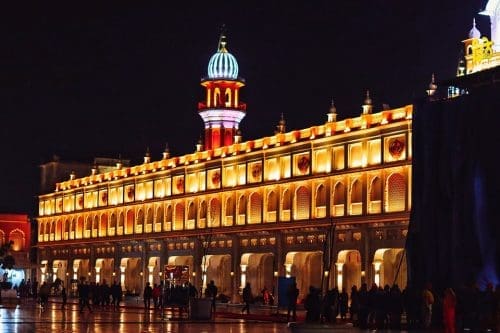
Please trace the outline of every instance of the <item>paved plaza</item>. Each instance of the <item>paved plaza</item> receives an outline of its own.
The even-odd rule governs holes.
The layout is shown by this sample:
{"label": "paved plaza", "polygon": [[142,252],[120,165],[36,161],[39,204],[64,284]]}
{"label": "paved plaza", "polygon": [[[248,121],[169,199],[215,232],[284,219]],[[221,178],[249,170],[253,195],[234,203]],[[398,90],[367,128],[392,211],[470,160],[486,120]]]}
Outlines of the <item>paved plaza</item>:
{"label": "paved plaza", "polygon": [[92,313],[87,310],[80,314],[76,299],[69,299],[66,309],[62,310],[60,301],[52,298],[45,311],[32,300],[23,300],[19,302],[15,300],[4,300],[0,306],[0,332],[5,333],[50,332],[55,333],[84,332],[88,333],[97,332],[132,332],[136,333],[143,332],[240,332],[255,333],[292,332],[285,320],[285,314],[277,315],[276,308],[266,307],[253,307],[250,315],[241,314],[241,305],[218,305],[216,318],[212,320],[191,320],[187,314],[180,315],[177,311],[167,309],[163,313],[153,310],[145,311],[140,300],[128,298],[118,310],[106,309],[94,309]]}

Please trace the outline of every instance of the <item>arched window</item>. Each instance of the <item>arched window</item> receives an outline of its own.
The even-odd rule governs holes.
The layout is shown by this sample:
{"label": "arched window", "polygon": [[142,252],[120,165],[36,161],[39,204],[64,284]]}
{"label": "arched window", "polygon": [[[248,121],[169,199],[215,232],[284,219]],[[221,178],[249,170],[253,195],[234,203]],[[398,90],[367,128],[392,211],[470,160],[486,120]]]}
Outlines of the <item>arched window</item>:
{"label": "arched window", "polygon": [[278,205],[276,193],[274,191],[270,191],[268,194],[267,201],[267,221],[270,222],[275,222],[276,220],[277,206]]}
{"label": "arched window", "polygon": [[225,212],[225,225],[232,225],[233,221],[234,211],[235,207],[234,205],[234,201],[231,196],[226,199]]}
{"label": "arched window", "polygon": [[76,229],[76,238],[79,239],[83,238],[84,230],[84,221],[82,216],[78,217]]}
{"label": "arched window", "polygon": [[92,221],[91,217],[88,217],[85,222],[84,234],[83,237],[86,238],[90,238],[92,229]]}
{"label": "arched window", "polygon": [[371,183],[369,195],[370,200],[369,205],[369,213],[380,213],[381,211],[382,189],[382,183],[379,177],[374,177]]}
{"label": "arched window", "polygon": [[117,231],[117,219],[115,214],[113,213],[110,218],[109,233],[110,236],[114,236]]}
{"label": "arched window", "polygon": [[62,222],[61,220],[57,220],[56,224],[55,235],[55,240],[61,240],[62,236]]}
{"label": "arched window", "polygon": [[134,230],[134,214],[133,210],[128,210],[127,212],[125,230],[125,234],[133,234]]}
{"label": "arched window", "polygon": [[99,220],[98,216],[94,216],[93,224],[92,229],[92,237],[98,237],[99,227]]}
{"label": "arched window", "polygon": [[108,218],[107,214],[102,214],[100,218],[100,224],[99,233],[99,237],[106,237],[108,234]]}
{"label": "arched window", "polygon": [[9,240],[12,242],[11,249],[14,251],[23,251],[25,247],[25,236],[24,232],[18,229],[14,229],[16,230],[11,231],[9,236]]}
{"label": "arched window", "polygon": [[352,182],[351,186],[350,199],[350,214],[353,215],[358,215],[362,214],[362,207],[363,203],[362,192],[362,187],[361,183],[362,182],[357,179]]}
{"label": "arched window", "polygon": [[399,173],[395,173],[390,175],[387,180],[387,198],[385,202],[387,212],[391,212],[404,211],[406,203],[406,184],[405,177]]}
{"label": "arched window", "polygon": [[65,220],[64,225],[64,230],[63,239],[68,240],[70,236],[70,232],[71,222],[70,220]]}
{"label": "arched window", "polygon": [[167,207],[166,214],[165,218],[164,227],[163,226],[164,231],[170,231],[172,227],[171,227],[173,220],[173,209],[171,205],[168,205]]}
{"label": "arched window", "polygon": [[145,231],[148,232],[152,232],[153,228],[153,222],[154,218],[152,209],[150,208],[148,208],[146,218],[146,222]]}
{"label": "arched window", "polygon": [[225,107],[230,108],[231,106],[232,101],[231,96],[231,90],[228,86],[225,91]]}
{"label": "arched window", "polygon": [[315,204],[316,206],[316,217],[322,218],[321,217],[326,217],[326,190],[325,185],[321,184],[317,187],[316,192]]}
{"label": "arched window", "polygon": [[206,226],[207,210],[207,206],[206,201],[202,201],[200,204],[199,211],[199,217],[198,224],[198,228],[205,228]]}
{"label": "arched window", "polygon": [[135,232],[138,233],[142,233],[144,229],[144,219],[145,221],[144,215],[144,211],[141,209],[138,210],[137,216]]}
{"label": "arched window", "polygon": [[175,219],[174,223],[173,230],[183,230],[184,226],[184,217],[185,213],[184,209],[184,205],[183,203],[179,203],[175,205]]}
{"label": "arched window", "polygon": [[291,202],[290,191],[287,189],[286,188],[283,192],[282,209],[289,212],[291,208]]}
{"label": "arched window", "polygon": [[211,200],[210,201],[210,208],[208,224],[209,227],[219,227],[220,225],[220,221],[221,205],[219,200],[215,198]]}
{"label": "arched window", "polygon": [[125,231],[125,220],[124,215],[125,214],[121,213],[119,215],[117,231],[117,235],[123,235]]}
{"label": "arched window", "polygon": [[161,231],[161,227],[164,222],[164,211],[163,206],[159,206],[156,211],[156,217],[155,232],[159,232]]}
{"label": "arched window", "polygon": [[304,186],[300,186],[296,191],[295,202],[295,218],[296,220],[307,219],[309,218],[310,204],[310,193],[308,188]]}
{"label": "arched window", "polygon": [[238,200],[238,217],[237,224],[245,224],[247,206],[246,197],[243,195],[241,195]]}
{"label": "arched window", "polygon": [[190,202],[188,207],[188,220],[194,220],[196,217],[196,213],[195,204],[194,202]]}
{"label": "arched window", "polygon": [[261,223],[262,221],[262,198],[260,194],[255,192],[250,195],[250,210],[249,219],[248,223]]}

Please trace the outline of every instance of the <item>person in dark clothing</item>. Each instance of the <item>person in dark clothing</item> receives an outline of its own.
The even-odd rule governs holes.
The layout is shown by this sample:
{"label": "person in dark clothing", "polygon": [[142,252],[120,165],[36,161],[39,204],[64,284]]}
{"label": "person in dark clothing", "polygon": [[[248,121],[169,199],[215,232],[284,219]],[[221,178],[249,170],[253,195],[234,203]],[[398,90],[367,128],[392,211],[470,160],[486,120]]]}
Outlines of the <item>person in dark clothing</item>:
{"label": "person in dark clothing", "polygon": [[339,295],[339,299],[338,297],[339,303],[338,301],[339,305],[340,318],[343,320],[345,320],[347,316],[348,308],[348,304],[349,298],[345,288],[342,288],[342,292]]}
{"label": "person in dark clothing", "polygon": [[250,313],[250,304],[252,301],[252,295],[251,286],[249,282],[247,282],[245,288],[244,286],[242,297],[243,297],[243,301],[245,304],[241,311],[243,314],[246,310],[247,315],[248,314]]}
{"label": "person in dark clothing", "polygon": [[379,292],[377,285],[374,282],[368,292],[368,327],[371,328],[375,328],[377,311],[377,301],[378,297],[377,296]]}
{"label": "person in dark clothing", "polygon": [[150,282],[147,282],[143,292],[144,307],[147,311],[148,310],[150,309],[151,301],[153,290],[150,284]]}
{"label": "person in dark clothing", "polygon": [[336,318],[338,314],[339,303],[339,295],[337,286],[326,292],[326,294],[323,299],[322,306],[322,320],[325,320],[327,322],[334,323],[336,322]]}
{"label": "person in dark clothing", "polygon": [[112,286],[111,287],[111,293],[113,309],[118,310],[121,300],[122,296],[122,292],[121,285],[114,281]]}
{"label": "person in dark clothing", "polygon": [[369,296],[366,283],[363,283],[360,289],[358,294],[359,306],[359,316],[358,323],[359,321],[359,326],[362,330],[368,328],[369,305]]}
{"label": "person in dark clothing", "polygon": [[211,311],[213,316],[215,317],[216,307],[216,299],[218,291],[218,289],[213,280],[211,280],[209,284],[208,284],[205,293],[206,291],[206,296],[209,298],[211,298]]}
{"label": "person in dark clothing", "polygon": [[297,287],[297,283],[293,282],[289,287],[287,291],[288,302],[287,311],[287,321],[290,321],[290,315],[292,315],[292,321],[296,321],[297,319],[296,313],[297,305],[297,301],[299,294],[299,290]]}
{"label": "person in dark clothing", "polygon": [[305,321],[309,323],[319,322],[321,313],[321,301],[318,289],[310,285],[309,289],[309,293],[306,297],[304,301],[304,307],[306,310],[306,317]]}
{"label": "person in dark clothing", "polygon": [[356,285],[353,285],[351,289],[351,303],[349,308],[350,318],[351,321],[354,327],[359,325],[359,294]]}
{"label": "person in dark clothing", "polygon": [[66,289],[64,285],[62,285],[61,295],[62,303],[61,309],[65,309],[66,303],[67,305],[67,293]]}
{"label": "person in dark clothing", "polygon": [[398,285],[394,284],[390,291],[389,298],[389,311],[390,325],[390,329],[397,330],[401,330],[401,318],[403,310],[402,297],[401,292]]}
{"label": "person in dark clothing", "polygon": [[78,288],[79,305],[80,313],[83,313],[84,308],[87,307],[91,313],[93,312],[89,302],[90,294],[90,288],[89,284],[87,284],[84,278],[81,278],[81,282],[79,283]]}

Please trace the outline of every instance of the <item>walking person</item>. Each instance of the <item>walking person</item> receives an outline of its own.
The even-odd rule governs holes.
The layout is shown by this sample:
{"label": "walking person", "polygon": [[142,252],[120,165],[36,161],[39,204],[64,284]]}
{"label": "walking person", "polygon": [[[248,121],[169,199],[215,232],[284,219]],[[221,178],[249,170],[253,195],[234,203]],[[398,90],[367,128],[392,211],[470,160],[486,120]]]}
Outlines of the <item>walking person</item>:
{"label": "walking person", "polygon": [[252,300],[252,295],[251,286],[249,282],[247,282],[246,285],[243,290],[243,301],[245,304],[242,310],[240,311],[243,313],[246,311],[247,314],[250,314],[250,304]]}
{"label": "walking person", "polygon": [[205,291],[205,296],[211,298],[211,312],[213,316],[213,318],[215,318],[216,306],[216,299],[218,291],[218,289],[214,282],[214,280],[211,280],[208,285]]}
{"label": "walking person", "polygon": [[161,294],[161,291],[159,285],[155,283],[153,287],[152,295],[154,307],[154,309],[158,309],[159,307],[159,298]]}
{"label": "walking person", "polygon": [[306,317],[305,321],[309,323],[316,323],[320,321],[321,311],[321,301],[320,297],[319,290],[313,286],[309,286],[309,293],[306,297],[304,301],[304,307],[306,310]]}
{"label": "walking person", "polygon": [[144,306],[145,309],[148,310],[150,309],[151,301],[153,290],[150,284],[150,282],[147,282],[143,292]]}
{"label": "walking person", "polygon": [[121,285],[114,281],[112,286],[111,289],[111,293],[113,309],[118,311],[122,296],[122,294]]}
{"label": "walking person", "polygon": [[61,296],[62,300],[62,304],[61,309],[64,310],[67,303],[67,293],[66,289],[64,285],[62,285]]}
{"label": "walking person", "polygon": [[297,287],[297,283],[294,281],[289,287],[287,291],[288,300],[287,315],[287,321],[290,321],[290,315],[292,315],[292,321],[296,322],[297,318],[296,313],[297,305],[297,301],[299,294],[299,290]]}
{"label": "walking person", "polygon": [[84,277],[82,277],[81,280],[80,285],[79,283],[78,287],[79,307],[80,313],[83,313],[84,308],[87,307],[91,314],[93,311],[89,303],[90,293],[90,287],[86,282]]}
{"label": "walking person", "polygon": [[338,299],[340,316],[341,320],[346,320],[347,316],[348,308],[348,304],[349,298],[347,292],[345,288],[342,288],[342,292],[339,294]]}

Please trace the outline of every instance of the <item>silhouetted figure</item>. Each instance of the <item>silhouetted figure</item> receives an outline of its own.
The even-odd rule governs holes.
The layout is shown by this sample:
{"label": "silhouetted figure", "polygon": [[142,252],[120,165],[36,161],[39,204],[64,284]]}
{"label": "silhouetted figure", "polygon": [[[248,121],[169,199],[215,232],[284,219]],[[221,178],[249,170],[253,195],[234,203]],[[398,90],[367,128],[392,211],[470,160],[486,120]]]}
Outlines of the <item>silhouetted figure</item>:
{"label": "silhouetted figure", "polygon": [[368,328],[369,306],[369,296],[368,292],[367,285],[366,283],[362,283],[361,287],[358,293],[359,307],[359,328],[364,329]]}
{"label": "silhouetted figure", "polygon": [[390,329],[397,330],[401,330],[401,319],[403,311],[403,307],[402,294],[397,284],[394,284],[390,290],[389,297],[389,311],[390,325]]}
{"label": "silhouetted figure", "polygon": [[242,295],[244,304],[245,304],[241,311],[243,314],[246,310],[247,315],[248,314],[250,313],[250,304],[252,301],[252,295],[251,286],[249,282],[247,282],[246,285],[243,290],[243,294]]}
{"label": "silhouetted figure", "polygon": [[340,318],[343,320],[345,320],[347,316],[348,306],[348,302],[349,298],[345,288],[342,288],[342,292],[339,295],[338,300],[339,306]]}
{"label": "silhouetted figure", "polygon": [[145,287],[144,288],[143,293],[144,307],[147,311],[148,310],[150,309],[151,301],[153,290],[150,284],[150,282],[147,282]]}
{"label": "silhouetted figure", "polygon": [[408,284],[402,293],[402,298],[404,311],[406,315],[407,328],[410,329],[416,328],[419,326],[420,310],[420,297],[418,297],[416,288]]}
{"label": "silhouetted figure", "polygon": [[114,281],[112,287],[111,285],[111,289],[112,305],[114,310],[118,310],[119,308],[122,297],[122,292],[121,285]]}
{"label": "silhouetted figure", "polygon": [[213,280],[211,280],[207,286],[206,291],[205,290],[206,294],[207,297],[211,298],[211,310],[213,317],[215,317],[216,307],[216,299],[218,291],[218,289]]}
{"label": "silhouetted figure", "polygon": [[80,313],[83,313],[84,308],[87,307],[92,314],[92,309],[89,302],[90,294],[90,286],[86,283],[85,278],[81,277],[78,287],[79,307]]}
{"label": "silhouetted figure", "polygon": [[40,287],[39,293],[40,301],[41,308],[45,310],[47,305],[50,292],[50,286],[45,280]]}
{"label": "silhouetted figure", "polygon": [[304,301],[304,307],[306,310],[306,317],[305,321],[309,323],[318,322],[320,321],[321,309],[321,303],[320,294],[318,289],[310,285],[309,289],[309,293],[306,297]]}
{"label": "silhouetted figure", "polygon": [[61,294],[62,304],[61,309],[65,309],[65,307],[67,303],[67,293],[66,289],[64,285],[62,285]]}
{"label": "silhouetted figure", "polygon": [[299,294],[299,290],[297,287],[297,283],[294,281],[293,283],[289,285],[287,292],[288,303],[287,310],[287,321],[290,321],[290,315],[292,315],[292,321],[296,321],[297,320],[296,313],[297,305],[297,301]]}
{"label": "silhouetted figure", "polygon": [[351,303],[349,308],[350,318],[351,321],[354,327],[359,325],[359,293],[357,289],[356,285],[353,285],[351,289]]}

